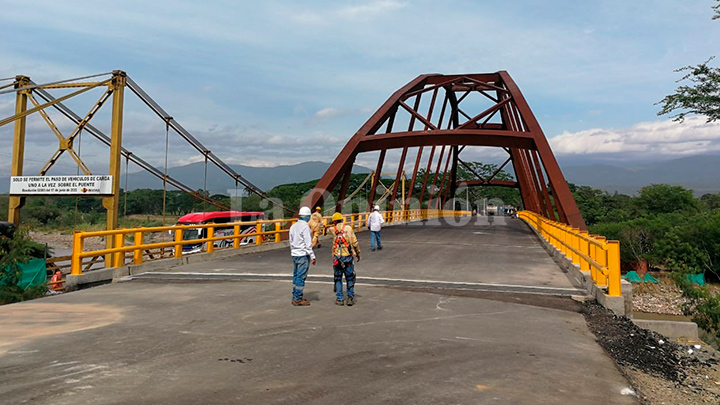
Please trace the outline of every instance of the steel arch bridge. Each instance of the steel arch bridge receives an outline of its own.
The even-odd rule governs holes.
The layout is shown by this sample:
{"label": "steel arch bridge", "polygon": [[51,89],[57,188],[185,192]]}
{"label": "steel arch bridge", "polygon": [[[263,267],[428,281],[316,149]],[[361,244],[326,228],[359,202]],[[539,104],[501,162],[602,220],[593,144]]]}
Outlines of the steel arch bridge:
{"label": "steel arch bridge", "polygon": [[[314,206],[322,204],[330,193],[339,185],[338,211],[346,195],[353,165],[359,153],[380,151],[375,173],[381,173],[388,150],[401,149],[396,180],[400,178],[408,156],[409,148],[418,148],[405,207],[409,204],[415,184],[423,183],[418,200],[441,206],[453,197],[458,186],[457,175],[458,164],[466,165],[459,157],[465,146],[485,146],[503,148],[509,155],[504,164],[493,174],[485,178],[475,173],[478,179],[462,183],[468,186],[493,186],[514,187],[519,189],[525,209],[584,230],[586,225],[544,134],[520,90],[505,70],[493,73],[448,75],[436,74],[420,75],[393,94],[350,139],[324,175],[305,199],[303,205]],[[509,163],[513,166],[516,181],[496,180],[495,175]],[[417,177],[423,154],[428,148],[429,157],[423,178]],[[389,200],[389,209],[396,208],[397,180]],[[379,176],[374,176],[369,202],[373,202]],[[430,178],[432,185],[426,195]],[[434,166],[434,175],[429,176]]]}

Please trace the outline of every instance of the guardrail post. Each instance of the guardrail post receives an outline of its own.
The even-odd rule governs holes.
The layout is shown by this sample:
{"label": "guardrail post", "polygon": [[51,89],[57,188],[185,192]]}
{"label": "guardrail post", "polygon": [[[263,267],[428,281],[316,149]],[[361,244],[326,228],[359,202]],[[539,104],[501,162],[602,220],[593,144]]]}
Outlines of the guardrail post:
{"label": "guardrail post", "polygon": [[[124,264],[125,252],[116,252],[112,254],[113,259],[112,264],[113,267],[120,267]],[[114,242],[113,247],[116,249],[124,247],[124,233],[117,233],[113,235]]]}
{"label": "guardrail post", "polygon": [[[589,247],[589,243],[587,239],[589,236],[589,232],[585,231],[580,231],[579,243],[580,253],[586,256],[590,257]],[[590,267],[589,263],[586,259],[580,256],[580,270],[588,271]]]}
{"label": "guardrail post", "polygon": [[211,226],[207,228],[206,243],[206,252],[209,253],[213,253],[215,249],[214,246],[214,241],[211,239],[215,237],[215,226]]}
{"label": "guardrail post", "polygon": [[607,241],[608,249],[608,295],[613,296],[621,296],[621,284],[620,255],[620,248],[619,241]]}
{"label": "guardrail post", "polygon": [[580,239],[578,234],[579,230],[578,228],[571,228],[572,245],[573,249],[572,253],[573,255],[573,263],[579,266],[581,259],[579,254],[580,248]]}
{"label": "guardrail post", "polygon": [[543,224],[543,220],[538,215],[537,220],[537,230],[541,237],[547,239],[547,237],[545,234]]}
{"label": "guardrail post", "polygon": [[[280,243],[281,241],[281,232],[280,234],[281,226],[281,222],[277,221],[279,222],[275,222],[275,243]],[[325,226],[322,223],[318,225],[321,226]]]}
{"label": "guardrail post", "polygon": [[256,234],[255,241],[256,245],[261,245],[263,241],[262,242],[263,236],[262,223],[260,220],[256,220]]}
{"label": "guardrail post", "polygon": [[597,272],[595,281],[597,286],[603,286],[607,285],[607,278],[605,272],[609,271],[607,270],[608,261],[608,245],[605,237],[598,237],[598,240],[602,243],[601,247],[597,249],[598,258],[598,262],[601,268],[601,271]]}
{"label": "guardrail post", "polygon": [[176,229],[175,232],[175,236],[174,240],[176,243],[174,247],[175,250],[174,253],[175,258],[181,258],[182,256],[183,245],[179,243],[183,240],[183,230],[181,229]]}
{"label": "guardrail post", "polygon": [[573,255],[572,254],[572,240],[571,227],[567,225],[564,225],[563,228],[564,232],[565,252],[564,252],[566,257],[572,262]]}
{"label": "guardrail post", "polygon": [[137,248],[133,252],[133,264],[138,265],[143,263],[143,259],[142,250],[140,247],[143,243],[143,232],[139,230],[134,233],[134,244]]}
{"label": "guardrail post", "polygon": [[234,225],[233,230],[233,248],[236,249],[240,247],[240,225]]}
{"label": "guardrail post", "polygon": [[73,242],[71,260],[71,275],[75,275],[77,276],[82,275],[82,259],[80,256],[84,249],[83,248],[84,241],[82,237],[82,233],[79,231],[74,231],[73,238]]}
{"label": "guardrail post", "polygon": [[[598,263],[597,247],[595,243],[593,242],[597,242],[597,236],[595,235],[590,235],[590,237],[592,241],[589,245],[589,256],[594,262]],[[590,269],[591,277],[593,281],[596,280],[596,273],[597,269],[592,265],[590,265]]]}

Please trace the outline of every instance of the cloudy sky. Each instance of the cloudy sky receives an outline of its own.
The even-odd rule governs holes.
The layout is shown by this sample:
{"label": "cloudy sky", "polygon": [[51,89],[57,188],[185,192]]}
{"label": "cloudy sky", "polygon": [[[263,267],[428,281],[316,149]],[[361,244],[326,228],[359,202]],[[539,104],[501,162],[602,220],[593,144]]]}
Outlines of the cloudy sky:
{"label": "cloudy sky", "polygon": [[[421,73],[471,73],[507,70],[524,93],[558,156],[568,158],[606,158],[630,160],[648,156],[669,158],[701,153],[720,153],[720,124],[706,124],[703,118],[690,118],[682,125],[656,115],[659,107],[654,105],[677,86],[677,68],[706,61],[711,56],[720,54],[720,21],[711,21],[713,0],[651,0],[579,2],[571,0],[521,1],[458,0],[280,1],[80,1],[65,2],[36,0],[23,2],[0,0],[0,79],[23,74],[40,83],[123,69],[178,121],[220,157],[231,163],[266,166],[314,160],[331,161],[346,141],[394,91]],[[155,165],[164,165],[165,126],[129,93],[126,100],[124,146]],[[58,142],[38,115],[29,120],[27,167],[40,167],[53,152]],[[95,173],[106,171],[107,150],[89,137],[84,137],[81,152]],[[170,137],[170,167],[202,159],[175,135]],[[0,177],[8,175],[13,126],[0,127]],[[82,116],[101,95],[99,91],[69,103]],[[13,115],[13,94],[0,95],[0,118]],[[64,156],[55,174],[74,174],[76,165]],[[92,120],[102,130],[109,126],[106,113]],[[71,124],[54,117],[65,135],[72,130]]]}

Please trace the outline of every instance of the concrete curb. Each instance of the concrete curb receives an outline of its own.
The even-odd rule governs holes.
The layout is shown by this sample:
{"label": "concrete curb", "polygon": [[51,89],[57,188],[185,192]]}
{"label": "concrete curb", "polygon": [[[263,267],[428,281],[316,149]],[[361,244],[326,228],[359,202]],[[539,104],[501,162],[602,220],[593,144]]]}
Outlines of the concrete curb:
{"label": "concrete curb", "polygon": [[[289,248],[289,241],[282,241],[278,243],[271,242],[260,245],[246,246],[236,249],[230,249],[217,250],[212,253],[199,253],[177,258],[169,258],[149,261],[139,265],[127,265],[116,268],[108,268],[90,271],[79,276],[71,275],[66,275],[66,291],[73,291],[84,285],[91,285],[112,282],[125,277],[186,265],[199,263],[279,249]],[[384,225],[384,228],[405,225],[409,223],[423,221],[421,218],[417,220],[407,221]],[[318,239],[323,243],[332,239],[332,235],[323,235]],[[366,232],[367,228],[362,227],[355,230],[356,233]]]}
{"label": "concrete curb", "polygon": [[651,330],[659,333],[670,338],[682,338],[694,340],[699,340],[698,326],[695,322],[659,320],[639,319],[633,319],[633,321],[638,327]]}
{"label": "concrete curb", "polygon": [[599,287],[593,282],[589,271],[583,271],[539,234],[539,232],[526,221],[522,219],[533,232],[541,243],[544,248],[562,270],[570,273],[585,289],[588,293],[596,299],[598,303],[609,309],[618,316],[625,316],[632,318],[633,309],[632,304],[632,285],[625,280],[621,280],[621,290],[622,296],[618,297],[614,296],[610,296],[606,294],[606,287]]}

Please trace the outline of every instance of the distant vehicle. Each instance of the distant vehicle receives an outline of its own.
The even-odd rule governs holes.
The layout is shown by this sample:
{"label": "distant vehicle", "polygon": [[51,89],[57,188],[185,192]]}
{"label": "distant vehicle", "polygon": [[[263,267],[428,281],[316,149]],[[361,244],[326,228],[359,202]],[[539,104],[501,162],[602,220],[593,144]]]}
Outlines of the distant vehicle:
{"label": "distant vehicle", "polygon": [[[190,213],[178,219],[177,225],[202,225],[214,223],[220,225],[215,227],[214,232],[214,237],[227,236],[232,236],[234,231],[234,226],[222,226],[222,224],[227,224],[237,222],[248,222],[265,219],[264,212],[219,211],[212,212]],[[183,232],[183,240],[190,240],[207,238],[207,228],[198,228],[196,229],[185,229]],[[183,254],[195,253],[200,252],[206,249],[205,243],[198,243],[183,245]],[[256,233],[256,225],[248,224],[240,227],[240,234],[251,234]],[[214,246],[220,248],[230,247],[234,244],[232,239],[225,239],[214,242]],[[240,245],[253,244],[257,241],[255,236],[250,236],[240,239]]]}

